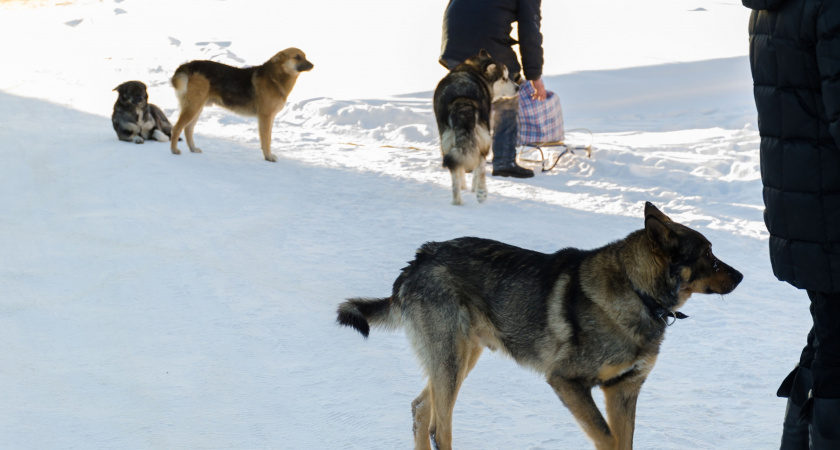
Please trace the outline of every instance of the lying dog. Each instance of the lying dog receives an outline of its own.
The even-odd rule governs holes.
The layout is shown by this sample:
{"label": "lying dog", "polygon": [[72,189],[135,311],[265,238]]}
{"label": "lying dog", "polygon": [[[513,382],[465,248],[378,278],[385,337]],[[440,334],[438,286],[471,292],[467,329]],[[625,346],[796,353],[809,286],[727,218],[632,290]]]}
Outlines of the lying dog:
{"label": "lying dog", "polygon": [[[687,317],[678,311],[693,293],[726,294],[735,290],[743,275],[712,255],[710,242],[700,233],[671,220],[649,202],[645,206],[645,228],[594,251],[567,248],[550,255],[483,239],[467,238],[424,244],[393,284],[392,296],[380,299],[355,298],[342,303],[338,309],[338,323],[355,328],[367,338],[370,325],[391,329],[403,327],[428,377],[428,383],[413,403],[415,449],[429,449],[430,441],[437,449],[451,449],[453,407],[460,385],[476,363],[484,347],[501,350],[522,365],[542,373],[598,450],[632,449],[636,403],[643,383],[654,366],[668,321]],[[606,421],[592,399],[591,389],[597,385],[603,390],[606,404]]]}
{"label": "lying dog", "polygon": [[479,54],[472,57],[457,66],[439,82],[434,93],[433,105],[439,132],[443,164],[450,171],[452,183],[452,204],[457,205],[463,204],[460,191],[467,188],[465,173],[472,172],[472,191],[477,193],[478,202],[483,202],[487,196],[485,165],[491,145],[490,125],[491,103],[495,100],[516,95],[519,86],[508,78],[508,70],[505,65],[492,59],[486,51],[482,50]]}
{"label": "lying dog", "polygon": [[112,123],[119,140],[141,144],[150,139],[164,142],[170,140],[172,126],[161,109],[155,105],[148,103],[147,85],[139,81],[129,81],[117,86],[114,90],[120,94],[114,106],[112,117]]}
{"label": "lying dog", "polygon": [[[202,60],[189,62],[178,67],[171,80],[180,104],[180,116],[173,129],[173,136],[177,137],[184,130],[187,143],[191,152],[200,153],[193,140],[193,132],[199,116],[205,105],[218,105],[239,114],[258,117],[259,135],[264,158],[268,161],[275,162],[276,158],[271,152],[270,146],[273,123],[276,116],[283,108],[301,72],[309,71],[314,67],[301,50],[294,48],[289,48],[278,53],[262,65],[248,68],[238,68],[212,61]],[[181,154],[177,146],[177,142],[173,139],[171,149],[173,154]]]}

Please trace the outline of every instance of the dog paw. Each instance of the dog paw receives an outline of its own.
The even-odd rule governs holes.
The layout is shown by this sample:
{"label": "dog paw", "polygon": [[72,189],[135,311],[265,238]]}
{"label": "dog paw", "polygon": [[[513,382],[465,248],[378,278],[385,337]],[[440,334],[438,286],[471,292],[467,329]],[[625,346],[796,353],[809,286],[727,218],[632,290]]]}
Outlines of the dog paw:
{"label": "dog paw", "polygon": [[477,199],[479,203],[483,203],[486,200],[487,196],[487,192],[482,190],[478,190],[477,195]]}
{"label": "dog paw", "polygon": [[176,148],[172,148],[171,150],[172,154],[176,155],[180,155],[181,153],[180,149]]}
{"label": "dog paw", "polygon": [[461,205],[463,204],[461,200],[462,199],[453,199],[451,202],[452,205]]}
{"label": "dog paw", "polygon": [[160,130],[156,129],[153,134],[153,138],[157,141],[162,142],[168,142],[170,141],[170,137]]}
{"label": "dog paw", "polygon": [[190,148],[190,151],[193,153],[202,153],[202,150],[200,148],[196,147],[192,148]]}
{"label": "dog paw", "polygon": [[142,144],[146,141],[140,136],[135,136],[133,140],[135,144]]}
{"label": "dog paw", "polygon": [[270,154],[264,158],[270,162],[276,162],[277,160],[276,156],[274,154]]}

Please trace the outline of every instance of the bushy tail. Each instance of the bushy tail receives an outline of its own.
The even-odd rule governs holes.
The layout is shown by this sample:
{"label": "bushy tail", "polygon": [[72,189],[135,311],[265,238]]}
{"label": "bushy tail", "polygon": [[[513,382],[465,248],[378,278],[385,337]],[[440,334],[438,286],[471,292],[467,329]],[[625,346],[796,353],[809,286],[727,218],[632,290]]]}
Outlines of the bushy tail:
{"label": "bushy tail", "polygon": [[178,68],[172,78],[171,82],[175,90],[176,96],[180,103],[182,102],[185,95],[187,91],[187,87],[189,76],[185,69],[184,71],[183,66]]}
{"label": "bushy tail", "polygon": [[465,153],[475,145],[471,142],[477,122],[477,106],[473,100],[462,98],[454,100],[449,111],[449,127],[442,139],[444,150],[443,166],[451,170],[464,164]]}
{"label": "bushy tail", "polygon": [[348,326],[354,328],[362,334],[366,339],[369,335],[370,325],[378,326],[388,328],[395,328],[399,326],[399,317],[391,310],[391,298],[379,298],[381,299],[359,298],[349,299],[339,305],[337,312],[337,322],[341,325]]}

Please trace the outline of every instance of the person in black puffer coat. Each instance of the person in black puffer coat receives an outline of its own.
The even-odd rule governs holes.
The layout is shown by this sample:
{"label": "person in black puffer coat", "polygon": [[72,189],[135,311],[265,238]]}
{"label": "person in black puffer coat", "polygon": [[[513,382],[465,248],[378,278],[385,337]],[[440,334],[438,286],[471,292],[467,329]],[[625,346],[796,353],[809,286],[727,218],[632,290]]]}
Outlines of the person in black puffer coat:
{"label": "person in black puffer coat", "polygon": [[776,278],[808,291],[813,324],[798,365],[782,384],[778,394],[789,399],[782,432],[782,449],[840,449],[840,0],[741,0],[744,5],[752,9],[749,25],[751,66],[761,142],[760,157],[766,225],[770,234],[770,257]]}
{"label": "person in black puffer coat", "polygon": [[[494,59],[507,65],[511,79],[518,81],[520,70],[524,71],[525,79],[531,82],[535,90],[534,99],[545,100],[547,95],[542,79],[543,57],[540,8],[542,0],[450,0],[444,15],[440,64],[450,70],[484,48]],[[518,96],[510,100],[494,104],[492,149],[493,153],[493,176],[526,178],[535,176],[532,170],[518,166],[515,161],[518,132]],[[512,25],[517,22],[519,42],[511,37]],[[518,43],[522,61],[521,66],[512,47]]]}

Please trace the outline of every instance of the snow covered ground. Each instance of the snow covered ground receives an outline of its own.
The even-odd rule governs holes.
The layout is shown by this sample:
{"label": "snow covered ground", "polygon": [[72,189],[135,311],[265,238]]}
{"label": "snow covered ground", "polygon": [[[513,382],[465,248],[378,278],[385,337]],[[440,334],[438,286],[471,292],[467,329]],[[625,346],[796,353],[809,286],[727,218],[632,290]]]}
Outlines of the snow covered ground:
{"label": "snow covered ground", "polygon": [[[401,2],[117,0],[0,2],[0,339],[0,448],[410,448],[410,403],[424,383],[403,334],[374,331],[368,340],[334,324],[336,305],[348,296],[385,296],[400,269],[422,242],[474,235],[550,253],[565,246],[597,247],[641,227],[643,201],[652,201],[673,218],[701,230],[714,244],[717,255],[744,273],[744,283],[730,296],[695,296],[683,310],[691,317],[669,328],[659,361],[641,394],[637,416],[636,449],[767,449],[777,447],[784,402],[773,394],[794,363],[809,327],[806,296],[771,276],[763,221],[757,133],[747,57],[746,11],[737,0],[672,0],[544,2],[546,85],[561,97],[567,129],[586,128],[595,133],[592,159],[580,153],[563,158],[557,168],[528,180],[488,179],[489,200],[480,206],[471,195],[460,208],[449,205],[449,174],[441,168],[430,93],[443,71],[436,63],[444,1],[412,0]],[[151,100],[177,119],[177,104],[167,80],[180,62],[209,58],[235,65],[258,64],[288,45],[301,47],[316,66],[301,77],[287,107],[277,118],[273,139],[276,165],[262,161],[255,121],[208,107],[195,132],[204,154],[171,155],[165,143],[119,143],[109,123],[115,85],[134,78],[149,84]],[[459,448],[592,448],[544,380],[504,357],[486,352],[464,385],[454,414],[454,444]]]}

